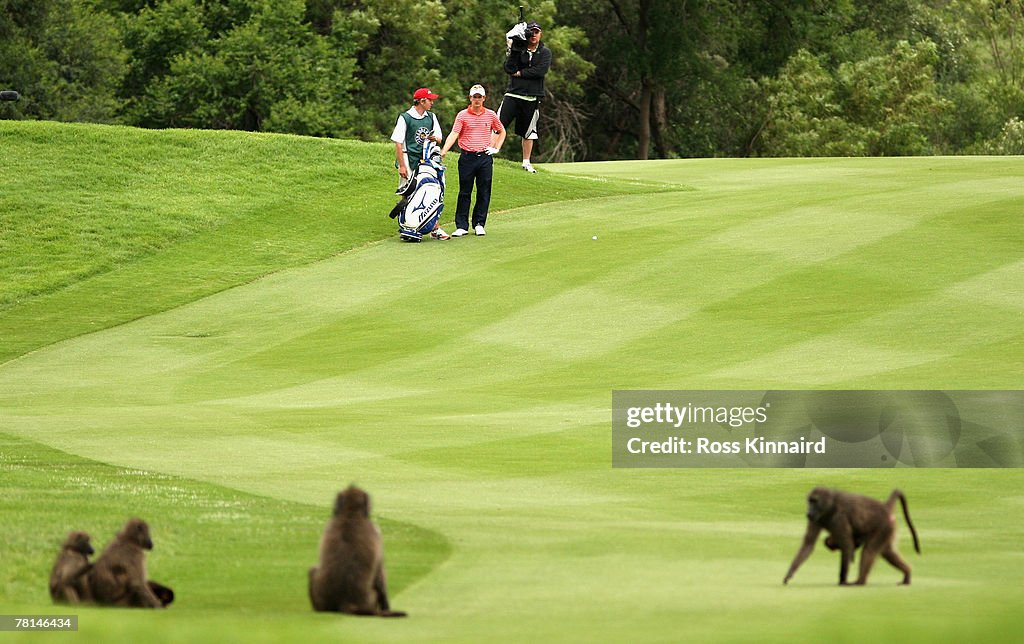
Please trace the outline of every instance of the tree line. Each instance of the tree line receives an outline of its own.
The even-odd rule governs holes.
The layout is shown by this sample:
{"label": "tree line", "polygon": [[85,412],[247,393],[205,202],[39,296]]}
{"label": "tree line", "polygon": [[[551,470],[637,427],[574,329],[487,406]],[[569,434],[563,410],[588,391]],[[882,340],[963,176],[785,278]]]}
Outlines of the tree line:
{"label": "tree line", "polygon": [[[1024,153],[1024,0],[539,0],[527,5],[527,16],[544,26],[544,41],[555,53],[543,109],[540,161],[731,156],[842,156]],[[495,108],[507,81],[501,67],[505,52],[504,32],[515,22],[519,5],[493,0],[0,0],[0,88],[20,91],[23,101],[0,104],[0,117],[121,124],[143,127],[233,129],[383,141],[417,87],[428,86],[443,97],[434,107],[447,129],[465,103],[466,88],[477,82],[486,85]]]}

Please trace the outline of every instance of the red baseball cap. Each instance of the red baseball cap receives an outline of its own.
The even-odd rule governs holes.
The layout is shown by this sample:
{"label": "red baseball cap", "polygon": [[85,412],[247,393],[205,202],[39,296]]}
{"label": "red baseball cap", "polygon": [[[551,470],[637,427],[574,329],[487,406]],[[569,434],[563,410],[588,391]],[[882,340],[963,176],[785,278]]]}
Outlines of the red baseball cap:
{"label": "red baseball cap", "polygon": [[414,100],[427,99],[434,100],[440,97],[436,94],[435,94],[428,88],[420,88],[415,91],[414,96]]}

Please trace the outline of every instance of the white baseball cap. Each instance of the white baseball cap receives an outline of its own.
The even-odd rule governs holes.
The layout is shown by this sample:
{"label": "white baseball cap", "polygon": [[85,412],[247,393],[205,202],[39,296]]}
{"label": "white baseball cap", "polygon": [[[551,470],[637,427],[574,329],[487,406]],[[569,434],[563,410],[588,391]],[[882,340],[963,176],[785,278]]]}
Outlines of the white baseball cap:
{"label": "white baseball cap", "polygon": [[472,86],[469,91],[469,95],[471,96],[475,94],[479,94],[486,97],[486,92],[483,86],[479,84],[475,84],[477,85]]}

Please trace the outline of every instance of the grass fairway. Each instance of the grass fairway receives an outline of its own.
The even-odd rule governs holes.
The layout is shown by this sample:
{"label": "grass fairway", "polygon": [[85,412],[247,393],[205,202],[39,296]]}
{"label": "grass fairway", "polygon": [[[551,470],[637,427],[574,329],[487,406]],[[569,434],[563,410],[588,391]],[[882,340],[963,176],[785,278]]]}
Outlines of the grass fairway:
{"label": "grass fairway", "polygon": [[[706,160],[549,166],[534,177],[501,163],[487,237],[402,245],[385,215],[393,185],[386,146],[233,133],[175,132],[0,122],[0,138],[19,168],[0,175],[0,440],[1,612],[55,615],[45,590],[49,567],[65,531],[84,528],[102,545],[132,513],[150,520],[156,547],[149,559],[150,575],[178,591],[176,604],[162,612],[75,608],[88,641],[706,641],[1001,641],[1020,637],[1024,566],[1024,474],[1017,469],[737,470],[612,470],[610,412],[612,389],[1016,389],[1024,372],[1024,184],[1021,158]],[[901,540],[915,583],[898,589],[898,572],[880,562],[866,588],[836,588],[837,556],[820,547],[786,588],[780,583],[803,533],[803,496],[818,483],[884,497],[893,486],[905,490],[924,554]],[[352,480],[370,490],[385,536],[394,607],[411,612],[407,620],[375,620],[311,613],[303,583],[334,493]],[[4,634],[13,641],[57,641],[67,634]],[[338,182],[357,188],[339,198]]]}

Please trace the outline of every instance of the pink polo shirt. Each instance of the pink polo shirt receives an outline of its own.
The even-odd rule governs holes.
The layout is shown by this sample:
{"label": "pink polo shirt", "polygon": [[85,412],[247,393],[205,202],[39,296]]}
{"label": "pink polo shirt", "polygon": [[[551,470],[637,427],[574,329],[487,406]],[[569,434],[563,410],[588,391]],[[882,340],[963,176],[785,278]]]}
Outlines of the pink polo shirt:
{"label": "pink polo shirt", "polygon": [[458,113],[453,126],[452,131],[458,134],[458,144],[461,149],[471,152],[481,152],[491,145],[492,132],[499,132],[505,130],[495,111],[485,108],[481,114],[474,114],[467,108]]}

